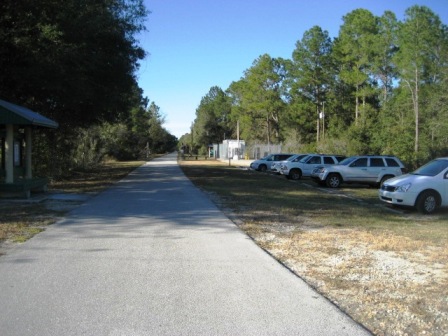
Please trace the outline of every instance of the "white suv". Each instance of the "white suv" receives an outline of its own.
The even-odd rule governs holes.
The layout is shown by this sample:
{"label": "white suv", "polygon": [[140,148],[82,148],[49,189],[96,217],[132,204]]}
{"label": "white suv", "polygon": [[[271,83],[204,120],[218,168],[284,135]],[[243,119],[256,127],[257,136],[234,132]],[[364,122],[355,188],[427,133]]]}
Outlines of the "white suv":
{"label": "white suv", "polygon": [[271,165],[271,172],[277,174],[281,174],[281,165],[287,162],[297,162],[301,160],[303,158],[309,154],[294,154],[294,155],[285,160],[276,162]]}
{"label": "white suv", "polygon": [[434,213],[439,206],[448,206],[448,157],[434,160],[419,168],[412,173],[400,176],[386,181],[381,187],[379,191],[379,196],[380,200],[394,205],[398,205],[416,207],[419,212],[426,214]]}
{"label": "white suv", "polygon": [[282,162],[280,173],[289,179],[298,180],[305,176],[310,176],[312,171],[317,167],[333,165],[336,164],[345,158],[344,156],[337,155],[315,154],[311,154],[306,156],[297,162]]}
{"label": "white suv", "polygon": [[318,167],[312,172],[311,177],[314,181],[320,184],[324,184],[332,188],[337,188],[343,183],[358,183],[372,185],[382,185],[386,180],[404,174],[406,170],[402,162],[397,158],[393,156],[374,156],[366,155],[364,156],[355,156],[347,158],[342,161],[337,165],[325,167]]}
{"label": "white suv", "polygon": [[270,154],[260,159],[254,161],[250,164],[250,168],[258,171],[265,172],[270,170],[273,163],[285,160],[295,154],[291,154],[279,153],[277,154]]}

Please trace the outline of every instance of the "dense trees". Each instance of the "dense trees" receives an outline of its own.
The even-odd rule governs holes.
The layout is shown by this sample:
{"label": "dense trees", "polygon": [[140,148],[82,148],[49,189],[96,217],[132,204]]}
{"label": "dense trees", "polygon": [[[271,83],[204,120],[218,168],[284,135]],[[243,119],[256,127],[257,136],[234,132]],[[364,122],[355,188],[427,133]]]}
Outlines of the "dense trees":
{"label": "dense trees", "polygon": [[146,14],[141,0],[107,0],[95,1],[79,0],[57,1],[48,0],[34,1],[20,1],[6,0],[2,2],[0,14],[0,31],[2,43],[0,48],[0,67],[3,72],[0,79],[0,90],[4,99],[22,103],[43,112],[48,116],[64,121],[63,125],[75,126],[97,121],[98,119],[113,120],[132,103],[127,95],[136,85],[134,73],[145,53],[138,45],[133,35],[143,29],[143,19]]}
{"label": "dense trees", "polygon": [[[288,125],[295,125],[294,130],[303,142],[311,142],[320,135],[321,131],[320,119],[318,119],[318,113],[324,113],[324,104],[327,100],[332,83],[335,71],[334,64],[332,57],[332,44],[327,32],[322,30],[319,26],[315,26],[309,30],[305,32],[302,39],[296,43],[296,48],[293,52],[292,57],[292,62],[288,72],[289,86],[289,121]],[[319,123],[316,128],[316,118]]]}
{"label": "dense trees", "polygon": [[403,86],[408,89],[412,100],[412,109],[414,114],[415,140],[414,150],[418,153],[420,138],[420,122],[422,118],[421,112],[425,113],[426,111],[421,111],[421,90],[431,87],[437,87],[440,81],[439,73],[442,67],[446,67],[446,47],[447,40],[446,31],[446,27],[442,27],[440,19],[426,7],[419,7],[415,6],[407,10],[405,20],[401,25],[398,34],[398,42],[400,46],[395,58],[401,81]]}
{"label": "dense trees", "polygon": [[284,99],[285,95],[283,88],[286,72],[286,64],[284,60],[272,58],[266,54],[254,61],[253,66],[245,72],[245,77],[238,82],[231,83],[229,90],[235,108],[232,109],[232,119],[240,122],[242,131],[241,136],[247,140],[262,141],[266,143],[277,143],[282,140],[282,134],[281,129],[286,107]]}
{"label": "dense trees", "polygon": [[201,153],[205,153],[208,145],[214,142],[220,142],[228,137],[231,137],[233,130],[230,123],[230,118],[231,106],[230,99],[222,89],[216,86],[211,88],[207,95],[202,98],[196,113],[197,117],[194,125],[192,129],[193,136],[196,141],[202,145],[200,149]]}
{"label": "dense trees", "polygon": [[[1,99],[29,107],[59,122],[60,130],[48,137],[41,137],[37,148],[52,148],[52,160],[63,169],[83,162],[99,160],[102,153],[134,158],[148,144],[154,150],[167,150],[154,139],[156,132],[172,146],[173,140],[162,127],[163,119],[152,107],[147,108],[148,103],[137,84],[136,73],[139,62],[146,56],[135,36],[144,29],[144,22],[148,14],[142,0],[70,0],[60,1],[48,0],[30,1],[3,0],[0,5],[0,88]],[[86,160],[86,150],[92,151],[91,160]],[[123,140],[121,144],[114,143],[119,139]],[[105,139],[110,135],[115,139]],[[115,148],[107,148],[107,143]],[[123,149],[118,153],[117,148]]]}
{"label": "dense trees", "polygon": [[[238,120],[242,138],[248,142],[281,143],[289,145],[287,150],[337,151],[343,154],[395,154],[410,164],[418,164],[435,156],[448,154],[446,145],[448,124],[446,124],[448,91],[448,29],[430,9],[424,6],[413,6],[406,11],[404,21],[398,21],[394,13],[387,11],[379,18],[366,9],[357,9],[345,15],[338,36],[332,40],[326,31],[316,26],[305,32],[298,42],[290,60],[272,58],[266,54],[257,58],[241,79],[231,84],[226,92],[231,101],[229,127],[234,130]],[[205,130],[203,120],[217,112],[213,109],[204,110],[201,101],[192,128],[198,135]],[[199,136],[190,136],[191,147],[200,147],[206,143],[219,142],[221,138],[212,136],[205,140]]]}

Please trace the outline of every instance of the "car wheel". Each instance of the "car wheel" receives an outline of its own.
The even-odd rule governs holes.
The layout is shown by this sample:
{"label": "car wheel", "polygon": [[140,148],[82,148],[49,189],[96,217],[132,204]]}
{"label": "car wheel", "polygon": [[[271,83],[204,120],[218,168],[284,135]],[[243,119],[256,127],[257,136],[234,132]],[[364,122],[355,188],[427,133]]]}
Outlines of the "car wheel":
{"label": "car wheel", "polygon": [[431,191],[423,191],[418,197],[416,203],[416,207],[418,211],[424,214],[430,214],[436,211],[437,208],[439,204],[439,200],[438,196],[435,192]]}
{"label": "car wheel", "polygon": [[302,176],[301,170],[297,169],[292,169],[294,170],[291,170],[289,175],[292,180],[300,180]]}
{"label": "car wheel", "polygon": [[265,165],[260,165],[259,167],[259,171],[264,172],[266,172],[267,168],[267,166]]}
{"label": "car wheel", "polygon": [[342,178],[337,174],[331,174],[327,177],[326,181],[326,185],[331,188],[338,188],[342,182]]}

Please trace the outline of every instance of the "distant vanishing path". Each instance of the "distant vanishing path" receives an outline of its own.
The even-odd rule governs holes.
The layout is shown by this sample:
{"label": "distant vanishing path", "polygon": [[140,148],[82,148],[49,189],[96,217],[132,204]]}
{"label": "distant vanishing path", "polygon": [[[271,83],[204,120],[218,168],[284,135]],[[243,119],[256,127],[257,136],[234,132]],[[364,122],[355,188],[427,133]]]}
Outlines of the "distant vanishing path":
{"label": "distant vanishing path", "polygon": [[168,155],[143,165],[111,188],[69,213],[66,219],[54,225],[0,259],[0,336],[134,335],[340,335],[368,335],[370,334],[262,250],[233,224],[214,204],[185,177],[177,164],[175,155]]}

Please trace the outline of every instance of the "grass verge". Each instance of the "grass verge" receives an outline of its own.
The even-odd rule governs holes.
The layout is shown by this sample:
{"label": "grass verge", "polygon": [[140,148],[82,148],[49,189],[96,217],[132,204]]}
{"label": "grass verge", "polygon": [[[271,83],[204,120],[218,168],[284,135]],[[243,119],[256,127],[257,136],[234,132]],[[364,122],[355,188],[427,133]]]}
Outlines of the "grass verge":
{"label": "grass verge", "polygon": [[[0,213],[2,214],[0,218],[0,246],[6,242],[23,242],[40,232],[44,230],[46,226],[54,223],[64,215],[69,209],[79,204],[73,203],[68,206],[60,207],[54,207],[54,201],[50,208],[49,203],[44,200],[41,202],[31,202],[28,200],[16,200],[0,200]],[[50,191],[56,189],[62,192],[71,193],[97,193],[110,186],[127,175],[133,170],[144,163],[140,161],[133,161],[131,162],[106,162],[101,166],[91,170],[73,171],[69,177],[62,180],[52,182],[50,186]]]}
{"label": "grass verge", "polygon": [[423,216],[410,209],[396,211],[378,201],[376,189],[356,186],[346,187],[337,190],[318,187],[310,180],[288,181],[283,177],[230,167],[226,163],[206,161],[200,162],[180,161],[183,171],[194,183],[204,191],[232,218],[237,218],[238,225],[262,247],[376,335],[446,335],[448,322],[448,210],[442,210],[432,216]]}

